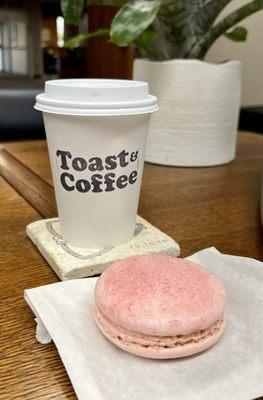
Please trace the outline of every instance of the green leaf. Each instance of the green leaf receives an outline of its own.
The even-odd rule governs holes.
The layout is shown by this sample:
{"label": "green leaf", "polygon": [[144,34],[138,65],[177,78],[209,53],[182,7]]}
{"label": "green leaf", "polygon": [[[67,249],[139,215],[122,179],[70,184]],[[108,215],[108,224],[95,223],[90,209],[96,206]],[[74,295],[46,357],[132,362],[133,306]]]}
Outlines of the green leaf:
{"label": "green leaf", "polygon": [[121,6],[127,3],[129,1],[127,0],[88,0],[87,3],[88,7],[90,5],[97,5],[108,6],[106,5],[113,6]]}
{"label": "green leaf", "polygon": [[212,26],[221,11],[232,0],[163,0],[159,13],[158,18],[162,24],[165,37],[170,46],[170,58],[188,58],[191,51],[199,41],[207,32]]}
{"label": "green leaf", "polygon": [[110,42],[117,44],[119,46],[126,46],[127,44],[132,42],[141,35],[141,34],[154,20],[157,14],[161,4],[161,0],[135,0],[123,6],[119,12],[115,16],[111,24],[110,35]]}
{"label": "green leaf", "polygon": [[60,0],[60,4],[63,16],[66,24],[71,25],[78,25],[80,21],[84,9],[85,1],[86,0]]}
{"label": "green leaf", "polygon": [[150,25],[145,31],[141,33],[141,34],[136,40],[136,45],[141,45],[139,44],[146,46],[151,46],[156,36],[156,31],[152,25]]}
{"label": "green leaf", "polygon": [[72,50],[73,49],[79,46],[81,42],[88,40],[92,38],[100,36],[104,36],[109,35],[109,30],[107,29],[101,29],[94,32],[91,32],[86,34],[82,34],[72,38],[66,42],[66,47],[67,47]]}
{"label": "green leaf", "polygon": [[193,58],[204,58],[207,51],[216,40],[221,36],[225,34],[232,28],[240,22],[246,18],[262,10],[263,10],[263,0],[252,0],[252,1],[242,6],[231,13],[225,17],[221,20],[208,31],[206,35],[203,36],[199,42],[197,42],[195,47],[192,51],[191,56]]}
{"label": "green leaf", "polygon": [[165,57],[161,52],[154,48],[153,43],[156,37],[157,33],[153,25],[150,25],[134,42],[134,43],[143,57],[148,57],[155,60],[159,60],[160,61],[165,59]]}
{"label": "green leaf", "polygon": [[232,31],[226,32],[224,36],[233,41],[238,42],[242,42],[246,41],[248,32],[247,33],[247,29],[243,27],[235,27]]}

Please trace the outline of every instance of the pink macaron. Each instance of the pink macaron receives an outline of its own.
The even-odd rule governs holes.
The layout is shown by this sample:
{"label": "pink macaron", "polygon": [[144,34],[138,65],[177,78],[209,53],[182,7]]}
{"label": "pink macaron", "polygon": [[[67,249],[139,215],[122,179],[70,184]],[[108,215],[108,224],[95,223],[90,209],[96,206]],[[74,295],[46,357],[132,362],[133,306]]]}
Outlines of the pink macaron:
{"label": "pink macaron", "polygon": [[183,357],[203,351],[217,342],[223,333],[226,325],[226,293],[222,282],[215,276],[202,267],[185,259],[158,255],[142,255],[121,260],[111,265],[101,276],[96,284],[95,293],[94,319],[102,332],[110,341],[123,350],[143,357],[163,359]]}

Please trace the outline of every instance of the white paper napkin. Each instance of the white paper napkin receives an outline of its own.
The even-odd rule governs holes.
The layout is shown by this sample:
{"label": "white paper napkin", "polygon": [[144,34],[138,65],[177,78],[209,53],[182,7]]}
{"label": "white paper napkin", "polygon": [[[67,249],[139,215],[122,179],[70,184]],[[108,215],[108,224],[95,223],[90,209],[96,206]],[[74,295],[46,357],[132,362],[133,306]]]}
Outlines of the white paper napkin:
{"label": "white paper napkin", "polygon": [[228,325],[222,339],[215,346],[204,352],[188,358],[173,360],[152,360],[140,358],[120,350],[103,337],[93,321],[92,316],[93,292],[96,278],[92,278],[62,282],[25,291],[26,300],[39,321],[38,330],[38,337],[48,343],[47,331],[55,343],[79,400],[222,400],[251,400],[263,395],[263,263],[252,259],[222,254],[212,247],[192,255],[189,259],[198,263],[217,275],[225,284],[228,295]]}

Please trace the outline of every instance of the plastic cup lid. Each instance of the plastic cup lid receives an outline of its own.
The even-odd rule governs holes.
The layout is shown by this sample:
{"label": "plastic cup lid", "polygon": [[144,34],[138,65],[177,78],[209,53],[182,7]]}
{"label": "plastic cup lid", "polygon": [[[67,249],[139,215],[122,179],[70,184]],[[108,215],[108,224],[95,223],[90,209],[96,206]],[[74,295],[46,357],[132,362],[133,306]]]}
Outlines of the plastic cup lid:
{"label": "plastic cup lid", "polygon": [[50,80],[45,83],[45,92],[36,96],[36,100],[35,109],[45,112],[57,114],[94,116],[127,115],[151,113],[158,110],[157,100],[155,96],[149,95],[148,84],[145,82],[128,80],[88,79],[63,79],[59,80]]}

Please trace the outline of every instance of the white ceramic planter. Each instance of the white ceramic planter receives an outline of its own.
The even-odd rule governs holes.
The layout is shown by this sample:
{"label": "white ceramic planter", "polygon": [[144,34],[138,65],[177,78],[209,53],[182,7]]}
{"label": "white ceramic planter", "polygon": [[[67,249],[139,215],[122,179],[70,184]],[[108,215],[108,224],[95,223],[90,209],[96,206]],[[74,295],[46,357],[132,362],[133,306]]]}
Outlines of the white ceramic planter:
{"label": "white ceramic planter", "polygon": [[137,59],[134,64],[134,79],[148,82],[152,94],[157,96],[160,110],[152,117],[145,159],[149,162],[166,165],[181,166],[210,166],[224,164],[232,161],[235,157],[237,127],[241,93],[241,63],[237,61],[232,61],[220,64],[212,64],[196,60],[175,60],[160,62]]}

